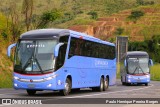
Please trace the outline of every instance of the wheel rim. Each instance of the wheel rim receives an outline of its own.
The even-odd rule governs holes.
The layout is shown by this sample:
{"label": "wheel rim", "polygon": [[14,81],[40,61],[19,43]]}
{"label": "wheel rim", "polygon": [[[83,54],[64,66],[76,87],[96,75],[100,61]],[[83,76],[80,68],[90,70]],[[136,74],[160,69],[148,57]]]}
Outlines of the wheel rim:
{"label": "wheel rim", "polygon": [[104,82],[104,91],[106,91],[108,87],[108,81],[106,79]]}
{"label": "wheel rim", "polygon": [[102,92],[103,90],[103,80],[101,80],[100,89]]}
{"label": "wheel rim", "polygon": [[101,82],[101,89],[103,89],[103,84]]}
{"label": "wheel rim", "polygon": [[107,89],[108,85],[108,83],[109,82],[105,81],[105,87],[103,88]]}
{"label": "wheel rim", "polygon": [[68,94],[69,90],[69,84],[67,83],[65,83],[65,90]]}

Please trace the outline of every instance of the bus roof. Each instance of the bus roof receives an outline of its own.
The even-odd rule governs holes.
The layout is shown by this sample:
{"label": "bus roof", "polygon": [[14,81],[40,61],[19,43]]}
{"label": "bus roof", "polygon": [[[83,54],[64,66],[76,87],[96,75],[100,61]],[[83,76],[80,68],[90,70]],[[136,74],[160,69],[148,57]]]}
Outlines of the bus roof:
{"label": "bus roof", "polygon": [[86,34],[84,33],[82,33],[70,30],[70,33],[79,37],[82,37],[80,36],[85,37],[83,38],[91,41],[94,41],[99,43],[106,44],[113,46],[115,46],[115,44],[110,42],[104,41],[100,39],[94,37]]}
{"label": "bus roof", "polygon": [[104,44],[109,44],[107,45],[115,46],[115,44],[105,41],[99,39],[92,36],[87,35],[87,34],[74,31],[66,29],[36,29],[38,30],[33,30],[23,33],[20,37],[20,39],[35,39],[40,38],[38,39],[43,39],[47,38],[48,39],[52,38],[66,35],[70,35],[71,34],[76,36],[77,37],[81,37],[81,36],[85,39],[93,41]]}
{"label": "bus roof", "polygon": [[127,52],[126,56],[149,56],[147,52],[141,51],[129,51],[131,52]]}
{"label": "bus roof", "polygon": [[49,38],[53,38],[53,36],[59,36],[67,34],[69,35],[69,30],[65,29],[36,29],[38,30],[33,30],[23,33],[20,37],[20,39],[31,39],[42,38],[40,39]]}

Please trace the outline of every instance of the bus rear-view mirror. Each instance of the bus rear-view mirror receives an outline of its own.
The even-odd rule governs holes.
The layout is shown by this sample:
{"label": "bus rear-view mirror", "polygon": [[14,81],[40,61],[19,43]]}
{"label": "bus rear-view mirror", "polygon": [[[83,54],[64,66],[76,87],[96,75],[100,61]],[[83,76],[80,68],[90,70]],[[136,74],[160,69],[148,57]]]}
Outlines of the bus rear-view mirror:
{"label": "bus rear-view mirror", "polygon": [[54,56],[57,57],[58,57],[60,47],[65,44],[63,43],[58,43],[55,47],[54,52]]}
{"label": "bus rear-view mirror", "polygon": [[7,51],[7,56],[10,57],[11,55],[11,49],[16,46],[16,43],[9,45]]}
{"label": "bus rear-view mirror", "polygon": [[152,66],[153,66],[153,62],[152,59],[149,59],[149,65]]}

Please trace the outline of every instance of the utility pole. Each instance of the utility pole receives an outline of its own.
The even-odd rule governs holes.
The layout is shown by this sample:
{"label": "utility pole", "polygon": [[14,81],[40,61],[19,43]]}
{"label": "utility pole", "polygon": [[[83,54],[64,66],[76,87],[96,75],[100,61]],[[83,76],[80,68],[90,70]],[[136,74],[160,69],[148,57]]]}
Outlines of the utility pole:
{"label": "utility pole", "polygon": [[117,36],[116,41],[116,48],[117,54],[116,52],[117,58],[117,63],[121,62],[121,58],[127,53],[128,49],[128,36]]}

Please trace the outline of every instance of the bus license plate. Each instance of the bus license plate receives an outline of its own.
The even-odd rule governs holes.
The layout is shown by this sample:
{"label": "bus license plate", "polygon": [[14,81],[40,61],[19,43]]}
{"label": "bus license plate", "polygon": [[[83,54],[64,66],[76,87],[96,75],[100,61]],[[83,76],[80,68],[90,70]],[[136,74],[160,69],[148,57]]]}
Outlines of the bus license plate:
{"label": "bus license plate", "polygon": [[141,82],[141,80],[139,79],[137,79],[137,82]]}
{"label": "bus license plate", "polygon": [[35,84],[28,84],[28,88],[35,88]]}

